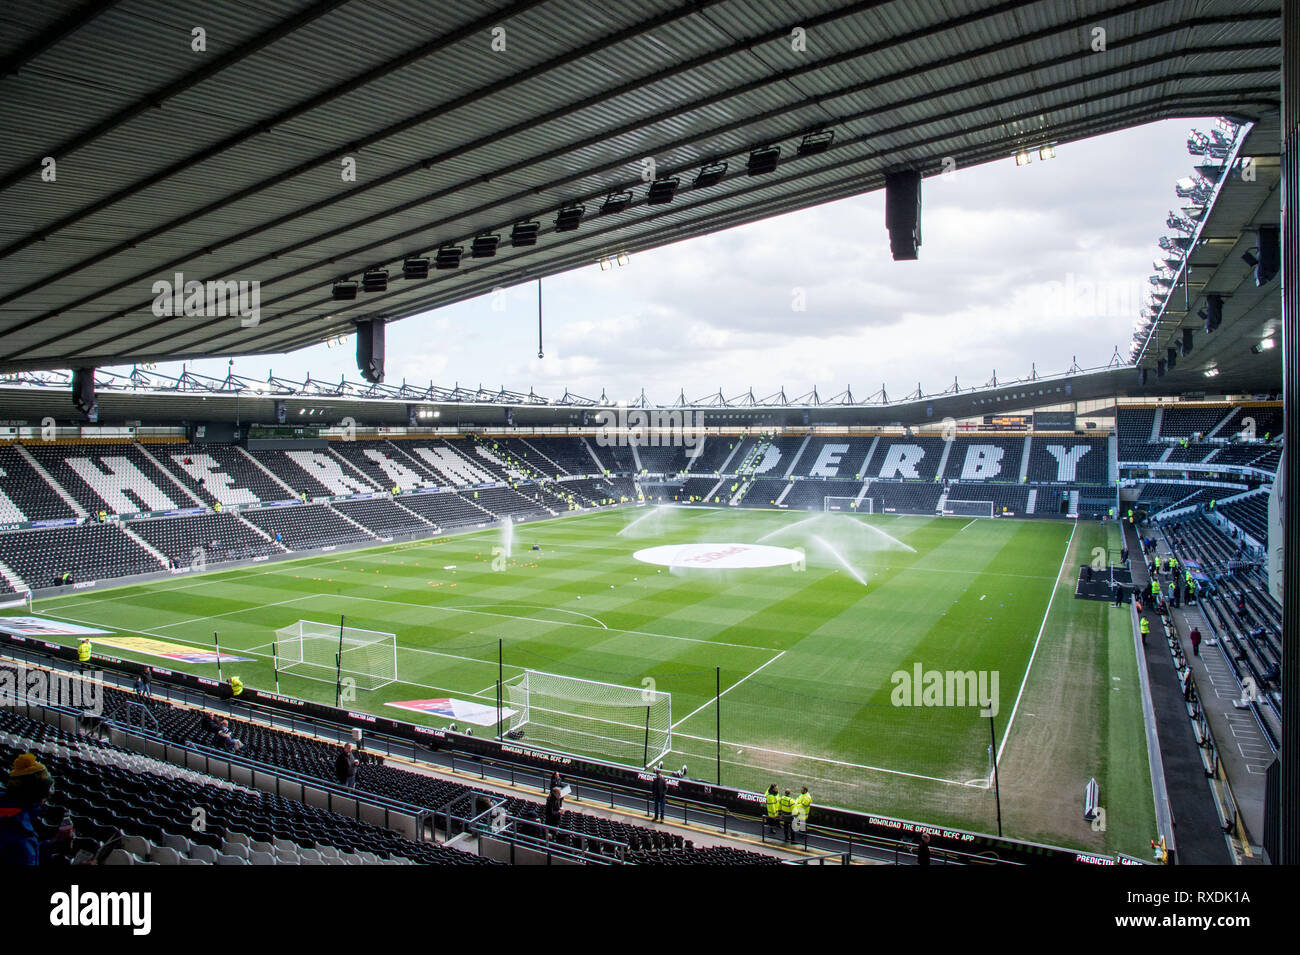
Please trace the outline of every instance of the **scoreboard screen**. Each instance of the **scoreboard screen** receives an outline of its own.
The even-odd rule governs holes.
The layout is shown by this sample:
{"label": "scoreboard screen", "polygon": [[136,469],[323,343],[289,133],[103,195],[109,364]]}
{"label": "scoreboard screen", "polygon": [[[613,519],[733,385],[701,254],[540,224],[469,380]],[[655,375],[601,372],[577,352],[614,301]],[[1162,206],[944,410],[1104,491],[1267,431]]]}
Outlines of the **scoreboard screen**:
{"label": "scoreboard screen", "polygon": [[1074,411],[1065,411],[1063,412],[1038,412],[1033,417],[1034,427],[1039,430],[1056,431],[1076,431],[1076,419]]}
{"label": "scoreboard screen", "polygon": [[1024,430],[1030,428],[1032,421],[1032,417],[1028,415],[985,415],[983,420],[985,425],[991,428],[1007,430]]}

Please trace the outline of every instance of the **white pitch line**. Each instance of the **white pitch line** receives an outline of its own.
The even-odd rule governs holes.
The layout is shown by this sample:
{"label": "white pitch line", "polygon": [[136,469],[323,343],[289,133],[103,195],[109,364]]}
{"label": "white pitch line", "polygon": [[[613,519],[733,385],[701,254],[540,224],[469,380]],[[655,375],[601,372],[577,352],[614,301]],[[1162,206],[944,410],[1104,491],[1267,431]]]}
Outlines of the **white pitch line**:
{"label": "white pitch line", "polygon": [[1010,716],[1005,727],[1004,734],[997,751],[996,762],[1000,764],[1005,747],[1009,739],[1011,729],[1028,680],[1037,651],[1050,614],[1055,595],[1059,588],[1060,579],[1070,555],[1072,542],[1079,523],[1076,521],[1072,528],[1065,550],[1039,630]]}
{"label": "white pitch line", "polygon": [[[594,630],[599,628],[575,623],[469,609],[436,605],[420,605],[380,598],[351,594],[339,594],[344,599],[377,602],[423,611],[440,611],[475,614],[561,626],[566,626]],[[608,627],[602,624],[608,633],[641,636],[647,636],[693,643],[765,652],[774,652],[776,648],[736,644],[727,642],[634,630],[627,630]]]}
{"label": "white pitch line", "polygon": [[[575,611],[537,605],[506,603],[490,605],[501,607],[519,607],[570,614],[591,620],[605,630],[611,629],[604,622],[593,616]],[[459,609],[473,610],[485,605],[468,605]],[[555,623],[562,623],[560,620]]]}
{"label": "white pitch line", "polygon": [[[724,740],[721,744],[751,751],[769,753],[775,755],[825,763],[855,769],[866,770],[930,781],[967,788],[972,788],[965,782],[910,772],[856,763],[825,757],[814,756],[803,753],[796,753]],[[687,734],[674,734],[676,736],[708,743],[715,743],[714,739]]]}
{"label": "white pitch line", "polygon": [[672,724],[670,729],[674,729],[718,700],[757,673],[784,655],[786,651],[783,650],[727,688],[715,697],[711,698],[687,716]]}
{"label": "white pitch line", "polygon": [[141,632],[149,633],[187,624],[191,624],[236,614],[258,611],[271,607],[280,606],[302,600],[315,595],[300,595],[300,596],[277,602],[259,605],[196,618],[192,618],[158,626]]}
{"label": "white pitch line", "polygon": [[979,520],[979,518],[974,518],[956,532],[955,532],[953,536],[957,533],[960,533]]}

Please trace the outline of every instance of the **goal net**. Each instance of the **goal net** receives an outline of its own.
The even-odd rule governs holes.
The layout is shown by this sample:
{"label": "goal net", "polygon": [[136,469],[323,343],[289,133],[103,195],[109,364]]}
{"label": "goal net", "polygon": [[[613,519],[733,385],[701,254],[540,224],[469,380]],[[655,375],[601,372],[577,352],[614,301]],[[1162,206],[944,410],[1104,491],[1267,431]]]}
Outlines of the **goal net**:
{"label": "goal net", "polygon": [[358,689],[375,690],[397,680],[396,655],[396,639],[394,634],[299,619],[294,625],[277,630],[275,634],[275,657],[278,672],[334,683],[339,676],[352,679]]}
{"label": "goal net", "polygon": [[663,758],[672,749],[671,693],[611,684],[530,670],[505,688],[510,707],[515,711],[509,720],[508,731],[511,736],[520,736],[540,746],[578,755],[588,755],[618,763],[645,767]]}
{"label": "goal net", "polygon": [[942,514],[950,516],[987,517],[994,517],[994,503],[990,501],[948,499],[943,505]]}
{"label": "goal net", "polygon": [[847,512],[869,514],[874,514],[874,499],[867,497],[859,498],[844,496],[824,496],[824,512]]}

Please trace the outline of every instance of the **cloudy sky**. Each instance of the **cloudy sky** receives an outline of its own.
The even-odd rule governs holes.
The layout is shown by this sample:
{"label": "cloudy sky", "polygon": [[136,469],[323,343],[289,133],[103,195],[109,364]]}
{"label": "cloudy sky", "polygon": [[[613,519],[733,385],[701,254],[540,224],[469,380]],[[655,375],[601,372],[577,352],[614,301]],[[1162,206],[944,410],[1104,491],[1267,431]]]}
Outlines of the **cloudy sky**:
{"label": "cloudy sky", "polygon": [[[823,399],[849,388],[861,400],[885,386],[893,398],[922,386],[927,393],[942,390],[956,377],[963,387],[1027,374],[1063,372],[1076,357],[1083,368],[1106,364],[1117,345],[1124,357],[1169,210],[1178,208],[1172,185],[1192,167],[1184,145],[1189,127],[1209,128],[1210,121],[1175,120],[1058,147],[1055,159],[1018,167],[1009,159],[923,180],[923,246],[915,263],[890,260],[881,191],[636,254],[627,266],[603,272],[594,264],[544,280],[545,358],[536,358],[536,284],[509,289],[495,311],[490,295],[398,322],[387,329],[387,381],[510,388],[556,398],[566,390],[589,397],[636,398],[643,388],[651,401],[671,403],[682,390],[691,401],[711,394],[768,396],[783,387],[792,400],[816,387]],[[352,340],[343,348],[314,347],[287,355],[236,359],[235,373],[263,379],[270,370],[289,379],[359,380]],[[192,364],[196,371],[224,377],[224,360]]]}

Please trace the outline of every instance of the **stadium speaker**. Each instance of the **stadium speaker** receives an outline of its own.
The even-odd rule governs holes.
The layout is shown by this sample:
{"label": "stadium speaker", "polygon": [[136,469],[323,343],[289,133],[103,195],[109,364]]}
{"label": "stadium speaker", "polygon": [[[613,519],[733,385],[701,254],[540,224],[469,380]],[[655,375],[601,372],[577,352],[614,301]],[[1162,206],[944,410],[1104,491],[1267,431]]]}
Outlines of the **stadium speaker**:
{"label": "stadium speaker", "polygon": [[384,335],[384,321],[377,319],[357,323],[357,364],[363,378],[373,383],[382,382],[384,375],[385,342]]}
{"label": "stadium speaker", "polygon": [[275,419],[277,424],[285,424],[287,419],[287,409],[286,402],[278,399],[275,403]]}
{"label": "stadium speaker", "polygon": [[72,395],[74,406],[93,421],[97,419],[97,401],[94,391],[94,368],[79,368],[73,370]]}
{"label": "stadium speaker", "polygon": [[1261,287],[1269,283],[1277,274],[1280,264],[1280,246],[1279,227],[1273,225],[1261,226],[1257,229],[1258,253],[1258,261],[1255,267],[1255,280],[1257,287]]}
{"label": "stadium speaker", "polygon": [[413,427],[417,425],[417,407],[414,405],[407,405],[408,425]]}
{"label": "stadium speaker", "polygon": [[1189,328],[1184,328],[1182,331],[1182,337],[1180,345],[1180,353],[1182,357],[1187,357],[1192,353],[1194,344],[1194,330]]}
{"label": "stadium speaker", "polygon": [[1221,324],[1223,312],[1223,296],[1215,294],[1206,296],[1206,306],[1203,313],[1204,321],[1204,329],[1207,334],[1213,333]]}
{"label": "stadium speaker", "polygon": [[921,242],[921,176],[919,171],[904,170],[887,174],[885,179],[886,199],[886,225],[890,238],[891,253],[894,260],[916,260]]}
{"label": "stadium speaker", "polygon": [[1167,348],[1166,366],[1171,371],[1176,368],[1178,355],[1176,348],[1171,346]]}

